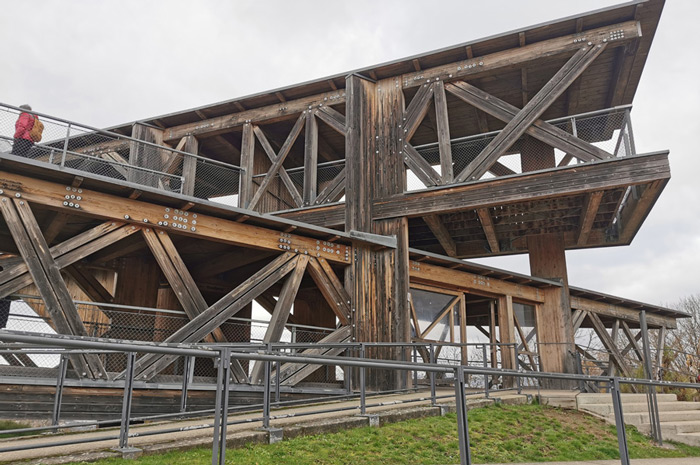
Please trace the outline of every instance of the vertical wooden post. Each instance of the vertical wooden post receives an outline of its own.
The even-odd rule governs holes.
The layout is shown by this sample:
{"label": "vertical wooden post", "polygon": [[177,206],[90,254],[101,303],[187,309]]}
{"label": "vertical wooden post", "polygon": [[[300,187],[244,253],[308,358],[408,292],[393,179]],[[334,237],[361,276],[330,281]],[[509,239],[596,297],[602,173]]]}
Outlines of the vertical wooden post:
{"label": "vertical wooden post", "polygon": [[[135,166],[145,168],[149,170],[162,171],[164,164],[164,152],[152,146],[133,141],[130,143],[129,158],[129,164]],[[142,140],[153,144],[162,145],[163,141],[163,131],[154,127],[139,123],[134,123],[132,130],[132,138]],[[130,169],[126,180],[140,184],[157,187],[159,178],[144,171]]]}
{"label": "vertical wooden post", "polygon": [[[182,194],[192,196],[194,195],[195,181],[196,177],[197,159],[194,157],[184,155],[182,172],[183,180]],[[190,135],[185,138],[186,139],[183,151],[193,154],[198,154],[198,140],[193,136]],[[176,156],[180,156],[179,154],[175,154]]]}
{"label": "vertical wooden post", "polygon": [[318,155],[318,127],[316,118],[312,112],[308,111],[306,115],[305,130],[304,167],[303,204],[304,206],[312,205],[316,199],[317,191]]}
{"label": "vertical wooden post", "polygon": [[239,198],[238,205],[243,208],[247,208],[254,194],[252,179],[254,167],[254,160],[255,138],[252,125],[247,123],[243,126],[242,135],[241,160],[241,167],[243,170],[239,185]]}
{"label": "vertical wooden post", "polygon": [[[498,302],[498,321],[500,340],[500,344],[511,344],[516,343],[515,335],[513,301],[512,296],[508,295],[499,297]],[[501,354],[502,368],[507,369],[517,369],[517,362],[515,359],[515,352],[511,346],[506,347],[501,346]],[[505,387],[513,387],[515,383],[514,378],[508,378],[504,380]]]}
{"label": "vertical wooden post", "polygon": [[531,272],[533,276],[562,281],[563,287],[552,287],[543,289],[544,301],[536,315],[538,341],[542,370],[560,372],[573,373],[575,365],[573,358],[568,352],[573,349],[573,331],[569,299],[568,282],[564,242],[560,234],[528,236],[528,246]]}

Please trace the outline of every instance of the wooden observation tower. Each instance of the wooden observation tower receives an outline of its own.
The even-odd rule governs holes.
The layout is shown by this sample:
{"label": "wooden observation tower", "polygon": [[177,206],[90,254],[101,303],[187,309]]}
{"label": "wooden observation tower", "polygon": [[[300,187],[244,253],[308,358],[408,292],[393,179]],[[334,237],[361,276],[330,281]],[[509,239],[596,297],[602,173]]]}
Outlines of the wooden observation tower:
{"label": "wooden observation tower", "polygon": [[[629,370],[616,339],[628,337],[628,350],[636,351],[641,310],[660,339],[682,313],[568,285],[565,250],[630,244],[670,177],[668,152],[644,153],[636,149],[629,114],[664,3],[650,0],[629,3],[318,80],[99,131],[45,115],[45,136],[29,157],[0,153],[0,264],[0,297],[37,295],[32,307],[59,334],[175,342],[278,342],[291,324],[327,329],[308,338],[313,342],[387,342],[434,341],[467,342],[471,330],[483,333],[493,342],[518,344],[525,367],[548,371],[573,372],[577,330],[592,328],[610,354],[612,365],[623,374]],[[111,380],[121,371],[124,361],[77,355],[70,360],[78,377]],[[532,277],[470,263],[466,258],[528,253]],[[137,361],[137,379],[150,379],[167,372],[171,359],[154,356]],[[250,318],[253,301],[272,314],[264,334],[253,337],[251,326],[232,319]],[[289,365],[274,374],[290,386],[313,378],[316,368]],[[259,383],[262,368],[241,363],[232,370],[239,383]],[[516,354],[506,349],[497,357],[504,368],[517,368]],[[405,356],[400,348],[388,346],[373,355],[396,358]],[[400,380],[373,372],[374,384],[398,384]]]}

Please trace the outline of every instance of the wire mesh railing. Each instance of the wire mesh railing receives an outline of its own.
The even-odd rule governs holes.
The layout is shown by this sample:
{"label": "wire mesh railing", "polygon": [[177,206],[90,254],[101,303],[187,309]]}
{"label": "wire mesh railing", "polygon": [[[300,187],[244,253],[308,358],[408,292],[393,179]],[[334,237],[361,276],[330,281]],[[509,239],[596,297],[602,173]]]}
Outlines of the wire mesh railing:
{"label": "wire mesh railing", "polygon": [[[624,106],[551,120],[548,123],[572,136],[592,145],[606,158],[616,158],[630,156],[636,154],[630,116],[631,106]],[[566,153],[527,134],[520,138],[492,165],[487,173],[483,175],[482,179],[518,174],[538,170],[590,162]],[[501,131],[492,132],[451,140],[451,148],[453,163],[453,171],[455,175],[461,172],[479,155]],[[438,142],[415,147],[419,154],[441,175],[440,157]],[[408,169],[407,184],[407,191],[424,189],[425,185]]]}
{"label": "wire mesh railing", "polygon": [[[127,182],[167,192],[181,194],[214,201],[232,206],[238,206],[237,202],[241,172],[241,167],[209,159],[162,145],[83,125],[47,115],[0,103],[0,152],[27,158],[52,165],[61,169],[68,169],[121,182]],[[38,137],[23,129],[35,125],[34,121],[40,121],[44,131]]]}

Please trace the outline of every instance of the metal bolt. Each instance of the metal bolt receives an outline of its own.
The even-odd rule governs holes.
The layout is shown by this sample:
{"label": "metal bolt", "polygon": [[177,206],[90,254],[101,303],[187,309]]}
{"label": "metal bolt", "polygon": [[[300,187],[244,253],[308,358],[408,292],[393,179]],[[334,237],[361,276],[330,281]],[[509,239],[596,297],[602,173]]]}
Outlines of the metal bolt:
{"label": "metal bolt", "polygon": [[124,215],[124,218],[128,220],[130,219],[130,216],[128,215]]}
{"label": "metal bolt", "polygon": [[77,202],[75,205],[75,209],[76,207],[77,209],[81,207],[80,206]]}
{"label": "metal bolt", "polygon": [[146,218],[144,218],[143,221],[144,223],[148,223],[150,221]]}
{"label": "metal bolt", "polygon": [[[64,201],[63,204],[64,206],[68,206],[68,202],[66,201]],[[6,199],[3,199],[4,202]]]}
{"label": "metal bolt", "polygon": [[20,193],[16,193],[15,196],[16,198],[20,198],[21,196],[21,194]]}

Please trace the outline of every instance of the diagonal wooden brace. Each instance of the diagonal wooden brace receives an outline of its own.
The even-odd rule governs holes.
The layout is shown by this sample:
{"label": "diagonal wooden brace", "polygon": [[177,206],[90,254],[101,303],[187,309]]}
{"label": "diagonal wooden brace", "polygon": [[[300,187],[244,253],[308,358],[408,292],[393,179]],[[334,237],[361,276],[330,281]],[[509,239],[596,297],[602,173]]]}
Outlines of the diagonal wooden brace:
{"label": "diagonal wooden brace", "polygon": [[504,128],[474,160],[455,178],[455,182],[461,182],[480,179],[498,159],[507,151],[546,110],[602,52],[605,48],[606,43],[590,46],[585,46],[578,51],[567,62],[537,94]]}
{"label": "diagonal wooden brace", "polygon": [[[557,148],[570,155],[585,161],[591,161],[600,160],[612,157],[611,154],[587,142],[580,139],[557,127],[538,119],[531,126],[527,128],[526,133],[553,147]],[[453,82],[445,85],[448,91],[465,102],[507,123],[517,116],[520,109],[465,82]]]}
{"label": "diagonal wooden brace", "polygon": [[[302,198],[293,182],[284,168],[280,166],[279,171],[280,177],[293,199],[298,208],[302,205]],[[269,141],[262,130],[259,126],[253,126],[253,132],[260,143],[264,151],[272,163],[276,162],[277,156]]]}

